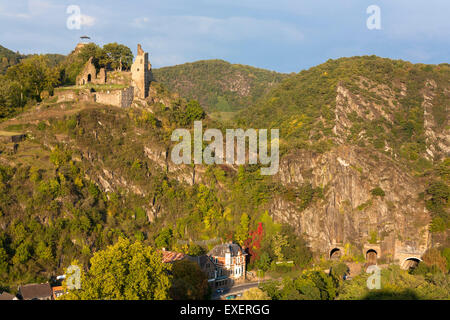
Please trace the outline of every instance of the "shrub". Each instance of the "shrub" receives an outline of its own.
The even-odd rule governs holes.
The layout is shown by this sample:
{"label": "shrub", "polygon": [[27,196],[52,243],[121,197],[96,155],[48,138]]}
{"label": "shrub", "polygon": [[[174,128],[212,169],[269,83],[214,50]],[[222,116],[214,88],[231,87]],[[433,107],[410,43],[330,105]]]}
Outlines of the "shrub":
{"label": "shrub", "polygon": [[374,196],[384,197],[385,196],[385,192],[384,191],[381,187],[377,186],[377,187],[371,190],[371,194]]}

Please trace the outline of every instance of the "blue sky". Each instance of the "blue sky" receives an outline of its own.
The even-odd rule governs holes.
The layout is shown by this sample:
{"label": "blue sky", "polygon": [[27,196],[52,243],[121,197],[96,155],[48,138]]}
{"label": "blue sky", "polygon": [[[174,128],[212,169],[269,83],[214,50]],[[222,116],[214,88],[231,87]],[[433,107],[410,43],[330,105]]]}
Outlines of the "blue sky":
{"label": "blue sky", "polygon": [[[79,41],[79,36],[87,34],[99,45],[111,42],[118,42],[129,46],[135,54],[137,43],[141,43],[144,49],[149,52],[152,65],[158,67],[205,59],[219,59],[284,72],[296,72],[324,62],[331,58],[371,54],[414,62],[431,63],[450,62],[450,1],[444,0],[267,0],[132,0],[125,1],[109,0],[15,0],[0,0],[0,45],[22,53],[57,53],[68,54]],[[381,11],[381,30],[369,30],[365,24],[370,15],[365,12],[370,5],[378,5]],[[69,5],[78,5],[81,11],[81,29],[69,29],[66,24],[70,14],[66,13]]]}

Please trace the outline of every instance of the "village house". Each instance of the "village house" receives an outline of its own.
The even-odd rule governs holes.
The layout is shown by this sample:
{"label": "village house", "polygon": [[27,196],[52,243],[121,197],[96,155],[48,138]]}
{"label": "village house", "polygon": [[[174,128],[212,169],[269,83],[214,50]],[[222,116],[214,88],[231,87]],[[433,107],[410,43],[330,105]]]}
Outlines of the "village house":
{"label": "village house", "polygon": [[54,286],[53,288],[52,286],[52,291],[53,299],[55,300],[65,294],[64,287],[62,286]]}
{"label": "village house", "polygon": [[210,283],[213,283],[215,279],[216,270],[215,266],[210,257],[206,255],[198,256],[190,256],[182,253],[164,250],[163,248],[162,253],[162,261],[165,263],[172,263],[183,260],[188,260],[197,263],[202,271],[206,274]]}
{"label": "village house", "polygon": [[239,245],[231,242],[215,246],[208,254],[208,255],[216,267],[216,272],[214,284],[214,288],[229,287],[238,282],[245,281],[246,277],[246,254]]}
{"label": "village house", "polygon": [[24,300],[52,300],[53,296],[52,288],[51,287],[49,283],[45,283],[41,284],[29,284],[23,285],[19,287],[19,294],[22,298]]}
{"label": "village house", "polygon": [[4,293],[0,294],[0,301],[17,300],[19,299],[15,296],[7,292],[2,292]]}
{"label": "village house", "polygon": [[207,255],[193,257],[185,254],[162,249],[163,263],[173,263],[177,261],[186,260],[192,261],[198,264],[200,268],[207,276],[209,285],[215,289],[220,288],[229,287],[238,282],[245,281],[246,277],[246,254],[238,244],[232,243],[228,243],[215,246]]}
{"label": "village house", "polygon": [[162,261],[165,263],[172,263],[178,261],[180,261],[186,259],[187,255],[186,254],[172,251],[167,251],[164,247],[162,250]]}

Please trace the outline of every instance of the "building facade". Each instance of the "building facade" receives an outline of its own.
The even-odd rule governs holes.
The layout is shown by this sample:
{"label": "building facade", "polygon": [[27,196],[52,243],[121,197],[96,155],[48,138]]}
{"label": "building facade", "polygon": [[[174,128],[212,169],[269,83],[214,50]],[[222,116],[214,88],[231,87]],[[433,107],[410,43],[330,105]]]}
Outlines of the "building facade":
{"label": "building facade", "polygon": [[246,254],[238,244],[232,243],[225,243],[214,247],[208,254],[208,255],[215,266],[214,288],[219,288],[232,286],[235,283],[245,281],[246,277]]}

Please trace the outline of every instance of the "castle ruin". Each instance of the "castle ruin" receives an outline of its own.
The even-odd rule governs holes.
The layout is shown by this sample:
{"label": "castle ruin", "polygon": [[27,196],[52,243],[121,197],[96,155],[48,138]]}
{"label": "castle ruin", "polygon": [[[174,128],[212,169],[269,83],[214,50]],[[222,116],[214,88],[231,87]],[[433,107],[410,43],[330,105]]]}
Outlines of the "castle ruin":
{"label": "castle ruin", "polygon": [[[106,68],[101,68],[98,73],[91,57],[85,64],[82,70],[76,78],[76,85],[81,86],[89,84],[106,85],[104,86],[96,87],[95,90],[87,88],[83,90],[75,92],[70,90],[57,91],[58,101],[68,101],[72,100],[89,101],[120,107],[129,107],[135,98],[144,99],[148,97],[150,84],[153,79],[151,68],[152,68],[148,58],[148,53],[144,51],[139,43],[137,49],[138,49],[136,58],[131,67],[131,72],[121,71],[111,71],[108,75],[108,80]],[[122,88],[113,88],[114,85],[122,86]]]}
{"label": "castle ruin", "polygon": [[137,49],[138,49],[136,58],[134,62],[131,67],[132,79],[132,86],[135,87],[134,93],[135,97],[142,98],[140,99],[145,99],[148,95],[150,83],[153,79],[152,78],[151,65],[148,59],[148,53],[144,51],[139,43]]}
{"label": "castle ruin", "polygon": [[92,56],[85,64],[82,71],[80,73],[77,77],[76,80],[76,84],[79,85],[84,85],[89,83],[96,84],[105,84],[106,82],[106,72],[105,68],[101,68],[97,75],[97,73],[96,68],[92,61]]}

